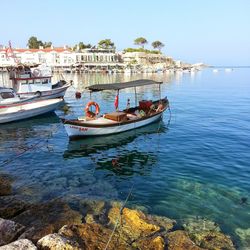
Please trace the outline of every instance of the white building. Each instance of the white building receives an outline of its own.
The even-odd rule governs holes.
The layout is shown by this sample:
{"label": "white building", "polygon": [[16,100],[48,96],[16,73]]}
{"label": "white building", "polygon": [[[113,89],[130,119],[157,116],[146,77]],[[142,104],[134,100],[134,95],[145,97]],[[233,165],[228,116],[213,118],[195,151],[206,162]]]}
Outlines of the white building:
{"label": "white building", "polygon": [[69,67],[75,65],[80,65],[88,67],[105,66],[117,66],[117,64],[121,65],[120,55],[113,50],[101,49],[85,49],[81,51],[77,52],[73,51],[66,47],[60,48],[56,48],[52,47],[50,48],[28,49],[12,49],[12,55],[10,56],[8,52],[8,48],[4,48],[0,49],[0,67],[11,65],[15,63],[15,60],[22,63],[28,63],[45,64],[49,66],[56,67]]}

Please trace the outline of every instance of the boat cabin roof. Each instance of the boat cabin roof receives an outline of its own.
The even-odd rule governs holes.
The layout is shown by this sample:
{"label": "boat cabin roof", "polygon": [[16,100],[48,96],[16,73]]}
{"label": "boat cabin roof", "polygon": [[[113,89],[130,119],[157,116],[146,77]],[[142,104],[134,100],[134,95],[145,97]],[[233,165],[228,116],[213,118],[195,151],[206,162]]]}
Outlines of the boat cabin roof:
{"label": "boat cabin roof", "polygon": [[157,84],[161,84],[164,82],[160,82],[152,80],[145,79],[142,79],[138,80],[132,81],[120,83],[104,84],[97,84],[90,86],[86,87],[86,89],[87,89],[94,92],[98,91],[109,90],[117,90],[134,87],[142,86],[147,85]]}

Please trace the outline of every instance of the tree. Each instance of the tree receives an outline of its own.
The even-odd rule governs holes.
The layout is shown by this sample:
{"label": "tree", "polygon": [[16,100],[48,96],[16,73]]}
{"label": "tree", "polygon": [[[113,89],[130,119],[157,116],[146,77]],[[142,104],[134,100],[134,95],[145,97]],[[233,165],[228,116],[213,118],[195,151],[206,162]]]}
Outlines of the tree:
{"label": "tree", "polygon": [[157,41],[152,42],[152,44],[151,44],[153,48],[158,49],[160,52],[161,50],[165,45],[161,42],[157,40]]}
{"label": "tree", "polygon": [[44,42],[43,45],[44,48],[50,48],[52,46],[52,42]]}
{"label": "tree", "polygon": [[146,44],[149,42],[145,39],[146,38],[140,37],[134,40],[134,42],[135,45],[141,45],[142,47],[143,49],[145,45]]}
{"label": "tree", "polygon": [[90,44],[84,44],[83,42],[79,42],[79,44],[78,45],[80,50],[83,49],[87,48],[91,48],[93,46]]}
{"label": "tree", "polygon": [[78,50],[87,49],[85,48],[90,48],[93,46],[90,44],[85,44],[82,42],[80,42],[74,46],[73,49],[74,51]]}
{"label": "tree", "polygon": [[37,39],[37,37],[33,36],[29,38],[27,46],[31,49],[37,49],[40,47],[38,46],[43,46],[43,42],[42,41]]}
{"label": "tree", "polygon": [[98,46],[99,48],[106,49],[114,49],[115,47],[113,42],[109,39],[107,39],[99,41]]}

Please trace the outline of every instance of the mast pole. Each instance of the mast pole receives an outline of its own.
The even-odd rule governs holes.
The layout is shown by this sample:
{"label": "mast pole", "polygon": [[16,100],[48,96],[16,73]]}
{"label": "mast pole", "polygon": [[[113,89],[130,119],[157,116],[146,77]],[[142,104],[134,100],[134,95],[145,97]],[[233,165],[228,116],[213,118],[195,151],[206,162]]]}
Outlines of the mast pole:
{"label": "mast pole", "polygon": [[135,108],[137,105],[137,96],[136,87],[134,88],[135,92]]}

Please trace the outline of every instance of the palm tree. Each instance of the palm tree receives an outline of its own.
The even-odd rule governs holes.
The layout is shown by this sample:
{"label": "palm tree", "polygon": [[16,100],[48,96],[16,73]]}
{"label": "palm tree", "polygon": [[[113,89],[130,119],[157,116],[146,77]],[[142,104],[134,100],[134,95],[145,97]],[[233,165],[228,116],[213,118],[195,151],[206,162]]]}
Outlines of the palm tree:
{"label": "palm tree", "polygon": [[135,45],[141,45],[144,50],[144,45],[148,43],[149,42],[145,39],[146,38],[140,37],[134,40],[134,42]]}
{"label": "palm tree", "polygon": [[152,42],[152,44],[151,44],[154,49],[156,49],[157,48],[160,52],[161,50],[165,45],[161,42],[157,40],[157,41]]}

